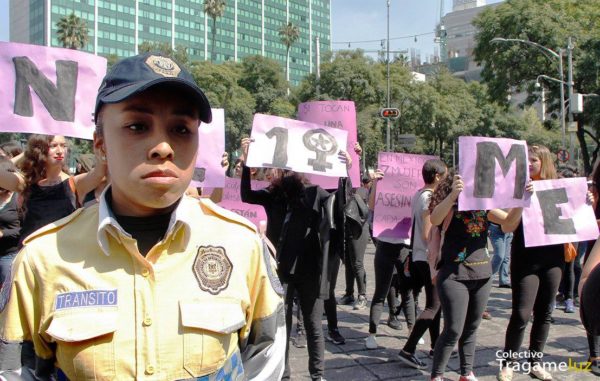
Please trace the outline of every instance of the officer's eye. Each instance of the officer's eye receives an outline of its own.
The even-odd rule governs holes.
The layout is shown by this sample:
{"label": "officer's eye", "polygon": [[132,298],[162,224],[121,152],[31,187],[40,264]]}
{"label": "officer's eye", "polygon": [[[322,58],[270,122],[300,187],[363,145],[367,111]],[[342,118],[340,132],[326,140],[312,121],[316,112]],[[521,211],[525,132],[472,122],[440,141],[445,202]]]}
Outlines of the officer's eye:
{"label": "officer's eye", "polygon": [[147,130],[147,126],[142,123],[133,123],[126,126],[127,129],[133,132],[138,132],[136,133],[142,132]]}
{"label": "officer's eye", "polygon": [[174,132],[180,135],[186,135],[191,134],[191,130],[185,125],[178,125],[173,128],[173,130]]}

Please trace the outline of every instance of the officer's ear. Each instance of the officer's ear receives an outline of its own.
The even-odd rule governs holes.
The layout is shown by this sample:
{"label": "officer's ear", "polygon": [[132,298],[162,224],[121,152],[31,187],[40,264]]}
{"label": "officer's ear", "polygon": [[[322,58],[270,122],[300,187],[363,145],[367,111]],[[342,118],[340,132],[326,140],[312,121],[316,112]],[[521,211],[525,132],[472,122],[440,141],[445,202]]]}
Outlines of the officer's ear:
{"label": "officer's ear", "polygon": [[102,128],[97,126],[95,131],[93,135],[93,148],[96,159],[103,163],[107,162],[106,161],[106,152],[105,141],[104,136],[102,132]]}

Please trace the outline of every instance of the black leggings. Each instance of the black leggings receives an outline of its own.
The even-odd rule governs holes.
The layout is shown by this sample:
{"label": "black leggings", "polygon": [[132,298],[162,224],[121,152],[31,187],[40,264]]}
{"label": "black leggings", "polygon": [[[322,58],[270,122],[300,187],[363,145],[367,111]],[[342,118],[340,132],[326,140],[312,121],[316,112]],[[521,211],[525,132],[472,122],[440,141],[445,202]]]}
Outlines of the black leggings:
{"label": "black leggings", "polygon": [[517,353],[522,345],[525,329],[533,311],[533,321],[530,336],[529,350],[537,355],[531,357],[531,362],[538,362],[541,358],[548,335],[551,321],[552,307],[560,282],[563,270],[561,266],[553,265],[544,266],[540,265],[520,263],[513,260],[511,265],[512,311],[506,333],[504,351],[508,353]]}
{"label": "black leggings", "polygon": [[347,255],[345,263],[346,295],[353,295],[354,291],[354,281],[356,280],[358,295],[366,295],[366,274],[364,264],[364,257],[369,237],[369,227],[367,223],[364,223],[361,234],[357,239],[348,234],[346,238],[347,250]]}
{"label": "black leggings", "polygon": [[574,289],[576,286],[575,282],[576,278],[575,273],[575,259],[573,261],[566,263],[561,282],[561,286],[560,289],[565,299],[573,299],[574,295]]}
{"label": "black leggings", "polygon": [[431,376],[432,378],[443,375],[445,369],[452,351],[458,341],[461,375],[467,375],[473,370],[474,357],[476,342],[476,332],[482,319],[482,315],[486,307],[492,284],[491,278],[479,280],[456,280],[438,276],[438,291],[444,318],[444,328],[435,345]]}
{"label": "black leggings", "polygon": [[580,298],[580,312],[582,323],[586,329],[591,359],[600,357],[600,342],[599,338],[600,334],[600,305],[597,300],[598,291],[600,290],[600,265],[597,265],[592,271],[586,281],[582,290],[582,294]]}
{"label": "black leggings", "polygon": [[338,329],[337,304],[335,296],[335,291],[337,278],[341,262],[341,258],[335,253],[331,253],[329,264],[330,272],[331,276],[329,286],[329,292],[328,299],[324,301],[324,308],[327,319],[328,330],[331,331]]}
{"label": "black leggings", "polygon": [[[394,269],[398,264],[401,249],[407,246],[402,244],[393,244],[378,240],[376,245],[376,249],[374,261],[375,273],[375,289],[371,303],[370,314],[369,333],[374,334],[377,332],[377,326],[381,318],[384,302],[390,290]],[[414,322],[414,301],[412,298],[412,293],[409,287],[401,287],[400,293],[403,299],[403,309],[409,317],[411,309]],[[400,272],[404,270],[401,268],[396,270]],[[409,320],[407,319],[408,324],[413,324]],[[390,310],[394,307],[390,304]]]}
{"label": "black leggings", "polygon": [[418,317],[403,349],[406,352],[414,354],[419,340],[423,335],[427,329],[429,329],[431,342],[431,348],[433,349],[439,336],[440,328],[440,318],[441,314],[440,307],[440,301],[437,289],[432,283],[429,265],[426,261],[416,261],[412,263],[411,274],[424,282],[426,299],[425,308]]}

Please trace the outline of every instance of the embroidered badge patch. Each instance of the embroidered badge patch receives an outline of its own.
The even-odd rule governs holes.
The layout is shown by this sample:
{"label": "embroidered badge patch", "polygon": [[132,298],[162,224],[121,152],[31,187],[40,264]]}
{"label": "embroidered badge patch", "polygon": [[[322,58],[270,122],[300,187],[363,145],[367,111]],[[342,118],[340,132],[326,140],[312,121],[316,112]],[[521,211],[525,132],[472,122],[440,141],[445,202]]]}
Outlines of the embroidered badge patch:
{"label": "embroidered badge patch", "polygon": [[232,273],[233,265],[227,256],[224,248],[211,246],[200,246],[197,255],[193,265],[193,271],[201,289],[214,295],[219,293],[228,287],[229,281]]}
{"label": "embroidered badge patch", "polygon": [[181,71],[180,67],[174,61],[167,57],[151,55],[146,59],[145,63],[157,74],[161,75],[165,77],[177,77]]}

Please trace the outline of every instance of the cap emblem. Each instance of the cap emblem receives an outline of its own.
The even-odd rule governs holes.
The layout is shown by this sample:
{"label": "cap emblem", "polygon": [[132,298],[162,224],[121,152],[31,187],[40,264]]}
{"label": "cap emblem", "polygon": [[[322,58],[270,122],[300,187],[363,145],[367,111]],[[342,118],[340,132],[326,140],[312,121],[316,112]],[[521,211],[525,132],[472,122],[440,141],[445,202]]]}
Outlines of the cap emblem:
{"label": "cap emblem", "polygon": [[151,55],[145,61],[146,65],[157,74],[161,75],[165,77],[177,77],[181,71],[181,68],[170,58],[166,57]]}

